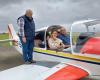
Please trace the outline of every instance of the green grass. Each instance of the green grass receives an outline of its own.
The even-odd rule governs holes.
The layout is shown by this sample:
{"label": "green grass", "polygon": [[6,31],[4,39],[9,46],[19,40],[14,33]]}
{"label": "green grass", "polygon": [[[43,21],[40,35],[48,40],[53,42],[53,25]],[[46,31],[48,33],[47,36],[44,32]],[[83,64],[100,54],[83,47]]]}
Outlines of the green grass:
{"label": "green grass", "polygon": [[71,35],[74,35],[72,37],[74,45],[75,43],[76,45],[77,39],[78,38],[80,33],[76,32],[75,32]]}
{"label": "green grass", "polygon": [[[6,33],[2,33],[4,34],[0,34],[0,40],[9,39],[9,35]],[[9,42],[0,42],[0,46],[9,47],[10,46]]]}

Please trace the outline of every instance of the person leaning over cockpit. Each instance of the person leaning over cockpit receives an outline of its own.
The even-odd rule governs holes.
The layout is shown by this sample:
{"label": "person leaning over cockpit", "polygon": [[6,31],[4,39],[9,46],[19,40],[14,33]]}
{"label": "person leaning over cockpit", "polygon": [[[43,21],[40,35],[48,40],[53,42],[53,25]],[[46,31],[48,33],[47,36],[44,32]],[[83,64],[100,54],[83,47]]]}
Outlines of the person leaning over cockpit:
{"label": "person leaning over cockpit", "polygon": [[60,35],[59,33],[58,38],[62,40],[62,41],[65,46],[65,48],[71,47],[70,46],[70,37],[65,28],[62,27],[60,30]]}
{"label": "person leaning over cockpit", "polygon": [[51,33],[51,35],[48,41],[49,48],[52,50],[63,51],[64,47],[65,47],[63,43],[62,44],[62,39],[61,41],[58,37],[57,39],[57,34],[58,34],[56,30],[52,30]]}

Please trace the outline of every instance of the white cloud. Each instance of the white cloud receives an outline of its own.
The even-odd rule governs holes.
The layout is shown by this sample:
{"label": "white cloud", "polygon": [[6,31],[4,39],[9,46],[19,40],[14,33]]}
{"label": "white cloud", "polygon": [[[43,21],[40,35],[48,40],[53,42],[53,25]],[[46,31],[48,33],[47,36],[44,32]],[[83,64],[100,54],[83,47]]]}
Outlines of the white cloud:
{"label": "white cloud", "polygon": [[[89,0],[9,0],[8,4],[7,1],[8,0],[2,0],[1,2],[0,0],[0,4],[4,5],[5,3],[5,6],[2,6],[1,10],[0,8],[0,30],[5,30],[8,23],[12,23],[16,26],[17,26],[16,21],[17,18],[25,13],[25,10],[31,8],[33,10],[35,22],[36,24],[36,28],[38,28],[51,24],[65,24],[69,23],[68,24],[73,22],[74,21],[83,19],[94,18],[100,18],[99,16],[100,14],[100,10],[99,12],[100,6],[100,0],[91,0],[93,1]],[[1,27],[2,26],[4,27]]]}

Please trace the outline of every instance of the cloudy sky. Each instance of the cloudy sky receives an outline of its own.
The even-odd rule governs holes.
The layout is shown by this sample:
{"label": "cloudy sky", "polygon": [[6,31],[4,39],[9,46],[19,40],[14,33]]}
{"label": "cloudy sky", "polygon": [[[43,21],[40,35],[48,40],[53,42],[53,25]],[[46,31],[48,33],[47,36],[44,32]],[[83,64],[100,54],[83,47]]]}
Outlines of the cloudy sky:
{"label": "cloudy sky", "polygon": [[100,19],[100,0],[0,0],[0,32],[5,31],[6,31],[7,27],[7,24],[12,23],[17,30],[17,26],[16,21],[18,17],[24,14],[26,9],[30,9],[29,8],[33,10],[34,15],[33,16],[36,24],[36,28],[39,28],[47,25],[56,24],[69,24],[73,22],[79,20],[90,19],[94,18],[92,19]]}

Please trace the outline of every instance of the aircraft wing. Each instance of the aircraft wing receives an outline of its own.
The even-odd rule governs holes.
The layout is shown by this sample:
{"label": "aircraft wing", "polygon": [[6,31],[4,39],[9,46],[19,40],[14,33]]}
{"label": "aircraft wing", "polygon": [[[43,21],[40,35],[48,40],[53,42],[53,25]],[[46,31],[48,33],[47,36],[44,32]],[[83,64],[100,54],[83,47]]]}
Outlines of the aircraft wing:
{"label": "aircraft wing", "polygon": [[25,64],[21,65],[17,67],[16,67],[6,70],[0,72],[0,80],[36,80],[34,79],[38,76],[39,78],[41,72],[42,75],[42,71],[43,72],[49,69],[50,68],[42,66],[36,65],[32,65],[34,64],[30,65],[32,64],[28,65],[30,64]]}
{"label": "aircraft wing", "polygon": [[38,65],[32,64],[30,65],[26,64],[13,68],[0,72],[0,79],[3,80],[78,80],[87,76],[88,76],[88,73],[84,70],[80,68],[70,65],[61,63],[62,64],[59,64],[52,68],[50,68]]}
{"label": "aircraft wing", "polygon": [[88,72],[87,72],[84,70],[80,68],[70,65],[62,63],[60,64],[59,64],[56,66],[43,73],[42,74],[41,76],[35,79],[36,80],[79,80],[86,77],[87,75],[88,77]]}

